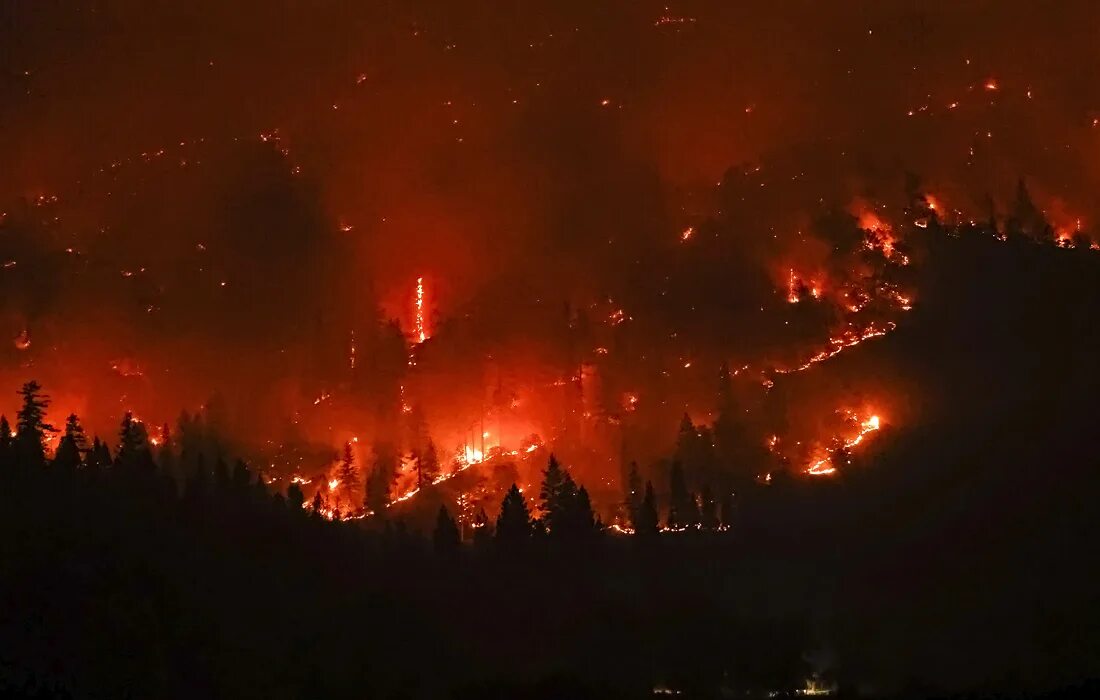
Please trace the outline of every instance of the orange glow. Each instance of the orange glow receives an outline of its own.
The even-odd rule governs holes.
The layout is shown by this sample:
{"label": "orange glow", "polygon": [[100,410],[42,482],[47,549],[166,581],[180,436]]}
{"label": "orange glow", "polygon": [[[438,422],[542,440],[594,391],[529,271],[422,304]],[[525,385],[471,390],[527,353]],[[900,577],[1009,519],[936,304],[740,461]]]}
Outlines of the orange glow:
{"label": "orange glow", "polygon": [[[847,412],[848,421],[858,423],[858,431],[854,436],[844,439],[841,443],[841,447],[837,449],[851,449],[862,444],[868,435],[879,430],[881,426],[881,419],[876,413],[862,420],[852,411]],[[836,451],[831,451],[810,463],[804,473],[813,476],[822,476],[837,473],[837,468],[832,460]]]}
{"label": "orange glow", "polygon": [[418,343],[422,343],[429,337],[428,332],[425,305],[425,286],[423,277],[418,277],[416,284],[415,317],[415,329],[414,333]]}

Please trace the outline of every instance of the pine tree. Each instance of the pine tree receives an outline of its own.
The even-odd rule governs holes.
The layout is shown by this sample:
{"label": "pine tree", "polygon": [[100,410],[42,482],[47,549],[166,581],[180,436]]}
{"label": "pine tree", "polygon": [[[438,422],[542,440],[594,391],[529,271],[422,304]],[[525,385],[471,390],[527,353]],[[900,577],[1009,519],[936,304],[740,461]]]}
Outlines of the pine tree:
{"label": "pine tree", "polygon": [[15,464],[15,447],[14,434],[6,417],[0,414],[0,472],[7,472],[14,468]]}
{"label": "pine tree", "polygon": [[644,495],[641,506],[639,510],[638,521],[635,525],[635,532],[640,535],[656,535],[659,530],[657,505],[653,487],[651,482],[647,481],[645,485]]}
{"label": "pine tree", "polygon": [[445,507],[441,505],[438,514],[435,528],[433,532],[433,545],[436,552],[440,554],[448,554],[454,552],[459,547],[459,532],[455,520],[450,516]]}
{"label": "pine tree", "polygon": [[376,514],[381,514],[390,500],[390,496],[397,473],[397,454],[392,445],[383,442],[374,444],[374,464],[367,481],[365,500],[365,507]]}
{"label": "pine tree", "polygon": [[716,529],[719,524],[719,518],[718,507],[710,488],[709,485],[704,485],[700,497],[700,523],[702,528],[710,530]]}
{"label": "pine tree", "polygon": [[476,515],[472,525],[473,531],[473,538],[475,546],[482,547],[492,538],[492,530],[487,513],[481,507]]}
{"label": "pine tree", "polygon": [[85,462],[86,468],[92,473],[98,473],[108,468],[112,463],[111,455],[108,446],[96,436],[93,440],[93,444],[88,453]]}
{"label": "pine tree", "polygon": [[296,483],[291,483],[287,490],[287,504],[291,513],[300,513],[303,508],[305,497],[301,487]]}
{"label": "pine tree", "polygon": [[689,520],[691,507],[689,503],[691,496],[687,489],[683,469],[679,462],[674,462],[670,474],[669,510],[667,518],[667,526],[672,529],[684,527],[690,524]]}
{"label": "pine tree", "polygon": [[232,491],[237,495],[241,495],[245,494],[252,482],[252,476],[251,471],[245,462],[240,459],[235,460],[231,478],[231,483]]}
{"label": "pine tree", "polygon": [[164,423],[161,427],[159,436],[156,442],[156,451],[155,460],[162,474],[169,476],[175,479],[179,478],[170,429],[168,423]]}
{"label": "pine tree", "polygon": [[683,525],[690,528],[697,528],[700,526],[701,516],[699,503],[694,493],[688,492],[684,505]]}
{"label": "pine tree", "polygon": [[424,484],[431,484],[439,476],[440,466],[436,447],[433,441],[429,438],[427,441],[425,449],[419,456],[419,467],[422,480]]}
{"label": "pine tree", "polygon": [[142,423],[134,418],[132,413],[128,411],[124,414],[119,435],[119,446],[116,456],[116,460],[120,467],[128,469],[136,469],[146,465],[146,461],[150,456],[150,448],[147,431]]}
{"label": "pine tree", "polygon": [[527,504],[517,485],[513,483],[502,502],[501,510],[496,523],[496,541],[511,545],[528,539],[531,534],[531,519]]}
{"label": "pine tree", "polygon": [[554,455],[551,455],[546,469],[543,473],[543,482],[540,492],[541,508],[546,526],[550,533],[562,535],[568,534],[575,519],[577,492],[576,485],[568,471],[562,468]]}
{"label": "pine tree", "polygon": [[353,450],[350,442],[346,442],[344,447],[343,456],[337,472],[339,483],[340,492],[343,496],[340,500],[349,504],[356,504],[360,501],[359,497],[360,479],[358,467],[355,463]]}
{"label": "pine tree", "polygon": [[17,414],[17,424],[15,442],[17,461],[25,468],[41,467],[45,465],[45,445],[47,433],[56,433],[57,431],[53,426],[45,422],[45,412],[50,403],[49,397],[41,392],[41,387],[36,381],[32,380],[25,383],[18,393],[23,397],[23,404]]}
{"label": "pine tree", "polygon": [[625,503],[628,518],[630,526],[636,528],[643,495],[642,492],[642,486],[636,462],[631,462],[628,475]]}
{"label": "pine tree", "polygon": [[721,496],[719,507],[719,518],[722,529],[728,529],[732,527],[734,515],[734,507],[732,494],[726,492]]}
{"label": "pine tree", "polygon": [[67,419],[64,433],[59,442],[54,458],[53,465],[60,469],[71,471],[76,470],[81,465],[82,455],[86,447],[86,440],[83,429],[79,423],[78,417],[74,414],[70,414]]}
{"label": "pine tree", "polygon": [[571,520],[572,524],[571,530],[575,532],[578,536],[584,536],[590,534],[596,530],[596,518],[591,503],[589,495],[585,487],[581,486],[577,491],[574,503]]}

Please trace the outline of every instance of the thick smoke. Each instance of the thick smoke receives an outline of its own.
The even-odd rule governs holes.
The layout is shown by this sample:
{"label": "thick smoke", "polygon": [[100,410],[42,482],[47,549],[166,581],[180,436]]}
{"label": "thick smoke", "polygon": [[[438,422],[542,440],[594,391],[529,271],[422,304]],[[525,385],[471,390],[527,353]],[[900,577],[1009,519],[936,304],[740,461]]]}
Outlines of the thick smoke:
{"label": "thick smoke", "polygon": [[[163,7],[122,2],[8,3],[2,11],[0,92],[3,288],[4,386],[35,376],[54,392],[57,410],[85,413],[97,432],[107,432],[127,407],[159,423],[218,394],[228,403],[234,431],[257,444],[282,441],[291,430],[328,445],[394,428],[385,416],[403,401],[414,402],[444,441],[464,440],[495,420],[516,444],[526,433],[567,434],[571,400],[617,421],[627,393],[640,393],[639,416],[661,430],[625,448],[603,439],[603,452],[634,449],[648,458],[668,446],[679,414],[712,421],[717,367],[799,363],[838,321],[832,316],[791,321],[785,295],[793,269],[833,298],[856,263],[849,250],[859,208],[899,222],[905,204],[906,173],[918,173],[948,219],[986,218],[988,195],[1002,215],[1021,175],[1055,227],[1093,229],[1098,174],[1091,158],[1100,93],[1087,77],[1094,72],[1095,3],[788,3],[324,3],[197,2]],[[434,337],[420,351],[415,376],[391,334],[376,330],[390,317],[410,332],[415,278],[427,278]],[[596,347],[634,359],[580,381],[583,399],[569,396],[573,369],[591,362]],[[741,399],[761,403],[754,373]]]}

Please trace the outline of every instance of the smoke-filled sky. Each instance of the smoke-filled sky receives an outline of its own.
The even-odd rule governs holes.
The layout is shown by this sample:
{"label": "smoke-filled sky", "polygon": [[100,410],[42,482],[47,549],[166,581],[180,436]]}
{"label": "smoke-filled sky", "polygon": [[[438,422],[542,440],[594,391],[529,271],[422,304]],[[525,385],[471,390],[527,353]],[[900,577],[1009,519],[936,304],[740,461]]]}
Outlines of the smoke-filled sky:
{"label": "smoke-filled sky", "polygon": [[[4,329],[18,346],[25,328],[32,345],[3,351],[6,386],[39,374],[65,410],[108,413],[145,405],[167,418],[218,390],[237,400],[264,392],[288,417],[316,393],[318,366],[350,351],[349,332],[372,324],[375,306],[410,330],[415,279],[428,279],[431,322],[477,317],[474,327],[527,357],[547,352],[537,331],[559,317],[565,302],[606,315],[628,298],[632,320],[676,315],[657,306],[661,280],[692,265],[707,269],[693,304],[716,347],[691,350],[736,360],[745,317],[765,285],[781,304],[789,265],[825,269],[830,249],[805,228],[821,211],[899,203],[905,172],[917,173],[949,212],[985,218],[985,195],[1005,203],[1021,175],[1055,226],[1092,228],[1097,214],[1100,87],[1095,81],[1100,9],[1094,2],[588,2],[259,2],[9,1],[0,6],[0,194]],[[720,253],[678,258],[682,232],[713,217],[727,217]],[[734,165],[742,175],[733,195],[715,189]],[[654,321],[646,332],[675,335],[680,329]]]}

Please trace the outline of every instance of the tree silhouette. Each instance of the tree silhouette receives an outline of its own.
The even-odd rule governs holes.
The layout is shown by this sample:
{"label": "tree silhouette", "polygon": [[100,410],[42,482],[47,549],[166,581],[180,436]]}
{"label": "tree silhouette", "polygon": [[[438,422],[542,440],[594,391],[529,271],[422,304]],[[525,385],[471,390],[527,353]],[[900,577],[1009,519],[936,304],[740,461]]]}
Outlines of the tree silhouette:
{"label": "tree silhouette", "polygon": [[690,522],[692,497],[686,486],[684,471],[680,462],[674,462],[670,472],[669,510],[667,517],[667,524],[669,528],[679,528],[688,526]]}
{"label": "tree silhouette", "polygon": [[433,441],[429,438],[423,451],[418,457],[418,467],[419,471],[418,478],[424,485],[430,484],[438,477],[440,470],[440,466],[436,447]]}
{"label": "tree silhouette", "polygon": [[0,415],[0,472],[6,472],[11,470],[15,464],[15,445],[14,436],[6,416]]}
{"label": "tree silhouette", "polygon": [[367,481],[365,497],[365,507],[377,514],[381,514],[390,500],[390,496],[397,473],[398,463],[397,453],[391,444],[386,442],[380,442],[373,445],[374,459],[374,464]]}
{"label": "tree silhouette", "polygon": [[147,433],[144,424],[134,418],[132,412],[127,411],[122,420],[119,435],[119,446],[116,455],[116,460],[120,467],[130,469],[146,466],[146,462],[150,457],[149,442]]}
{"label": "tree silhouette", "polygon": [[577,487],[567,470],[561,467],[555,456],[551,454],[547,467],[543,473],[543,480],[540,492],[541,508],[545,525],[551,534],[560,535],[569,534],[574,528],[576,522],[577,496]]}
{"label": "tree silhouette", "polygon": [[704,485],[700,495],[700,524],[705,529],[711,530],[716,529],[719,525],[719,519],[718,506],[714,498],[709,485]]}
{"label": "tree silhouette", "polygon": [[482,547],[492,538],[492,530],[488,516],[483,508],[479,508],[472,525],[473,531],[473,539],[475,546]]}
{"label": "tree silhouette", "polygon": [[728,492],[724,492],[719,503],[719,519],[721,527],[728,530],[733,524],[734,512],[734,508],[732,495]]}
{"label": "tree silhouette", "polygon": [[300,486],[296,483],[291,483],[287,490],[286,498],[288,507],[292,513],[300,513],[303,507],[305,500],[304,494]]}
{"label": "tree silhouette", "polygon": [[86,468],[93,473],[97,473],[111,466],[112,460],[109,449],[105,443],[100,440],[98,436],[93,438],[93,443],[87,456],[85,462]]}
{"label": "tree silhouette", "polygon": [[531,519],[527,504],[517,485],[513,483],[503,499],[500,512],[497,519],[495,536],[498,541],[505,544],[512,545],[529,538],[531,534]]}
{"label": "tree silhouette", "polygon": [[53,465],[59,469],[74,470],[80,466],[82,459],[82,455],[86,447],[86,440],[83,429],[79,423],[78,417],[74,414],[70,414],[67,419],[64,433],[60,440],[54,456]]}
{"label": "tree silhouette", "polygon": [[45,443],[47,434],[58,432],[53,426],[45,422],[45,412],[50,403],[49,397],[41,392],[41,387],[36,381],[32,380],[25,383],[17,393],[22,396],[23,402],[17,414],[17,424],[15,441],[17,460],[25,468],[45,466]]}
{"label": "tree silhouette", "polygon": [[627,479],[625,499],[625,505],[628,521],[631,527],[637,528],[638,517],[643,497],[642,486],[636,462],[631,462]]}
{"label": "tree silhouette", "polygon": [[448,554],[456,551],[459,545],[459,533],[456,522],[448,513],[445,506],[441,505],[437,516],[436,523],[432,536],[433,546],[436,552],[442,554]]}
{"label": "tree silhouette", "polygon": [[586,487],[581,486],[577,491],[571,511],[570,526],[570,532],[580,536],[592,533],[596,528],[596,519]]}
{"label": "tree silhouette", "polygon": [[653,487],[651,482],[647,481],[645,485],[644,496],[639,510],[637,523],[635,525],[635,533],[642,535],[656,535],[659,530],[658,513],[656,499]]}
{"label": "tree silhouette", "polygon": [[345,501],[349,504],[355,504],[359,502],[358,498],[360,483],[359,470],[355,463],[351,442],[345,442],[343,454],[337,473],[339,484],[340,493],[344,497],[340,501]]}

